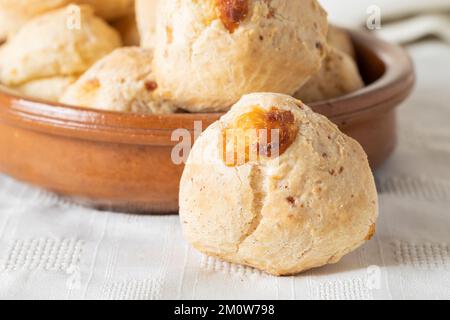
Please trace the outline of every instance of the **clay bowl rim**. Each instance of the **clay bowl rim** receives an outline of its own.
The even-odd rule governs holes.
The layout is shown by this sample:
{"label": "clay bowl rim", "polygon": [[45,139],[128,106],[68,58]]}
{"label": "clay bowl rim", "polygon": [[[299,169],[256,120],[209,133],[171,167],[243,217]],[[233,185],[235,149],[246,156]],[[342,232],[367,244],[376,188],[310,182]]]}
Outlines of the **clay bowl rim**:
{"label": "clay bowl rim", "polygon": [[[150,145],[167,145],[171,142],[153,138],[167,137],[168,132],[181,128],[193,130],[194,121],[203,121],[209,125],[220,117],[223,113],[200,113],[196,114],[182,113],[166,115],[156,115],[125,113],[110,111],[105,111],[72,106],[19,96],[4,86],[0,86],[0,119],[21,127],[64,137],[86,139],[101,142]],[[374,82],[355,92],[338,98],[310,104],[315,111],[325,115],[335,122],[339,121],[344,122],[360,119],[371,114],[396,107],[409,93],[415,82],[415,75],[412,60],[403,48],[397,45],[386,42],[366,32],[349,30],[356,47],[361,47],[377,57],[384,66],[384,73]]]}

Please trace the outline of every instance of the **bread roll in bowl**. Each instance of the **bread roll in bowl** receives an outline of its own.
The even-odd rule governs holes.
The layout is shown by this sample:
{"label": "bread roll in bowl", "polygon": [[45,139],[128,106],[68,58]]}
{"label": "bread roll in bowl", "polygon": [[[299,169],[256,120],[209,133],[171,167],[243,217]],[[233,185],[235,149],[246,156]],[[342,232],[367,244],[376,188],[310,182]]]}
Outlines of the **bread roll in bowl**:
{"label": "bread roll in bowl", "polygon": [[316,0],[298,0],[294,1],[274,0],[269,1],[247,0],[166,0],[159,5],[155,53],[155,73],[160,83],[161,91],[171,98],[176,104],[190,112],[204,112],[228,110],[243,94],[261,91],[279,92],[292,95],[311,75],[318,71],[325,54],[327,27],[327,16]]}
{"label": "bread roll in bowl", "polygon": [[364,87],[364,83],[361,76],[357,65],[353,58],[340,50],[333,47],[329,47],[329,51],[327,56],[324,60],[321,68],[318,73],[312,76],[293,96],[307,103],[322,101],[339,97],[358,90]]}
{"label": "bread roll in bowl", "polygon": [[122,40],[124,46],[140,46],[140,37],[136,23],[136,19],[134,13],[124,17],[120,19],[113,23],[114,28],[120,33]]}
{"label": "bread roll in bowl", "polygon": [[93,7],[95,11],[96,15],[97,15],[109,21],[113,21],[114,20],[125,16],[133,12],[134,8],[134,0],[75,0],[76,3],[81,4],[87,4]]}
{"label": "bread roll in bowl", "polygon": [[67,89],[71,85],[77,80],[77,76],[56,76],[47,78],[32,80],[23,84],[13,88],[16,91],[23,95],[37,98],[48,101],[57,101]]}
{"label": "bread roll in bowl", "polygon": [[0,42],[11,36],[15,33],[27,22],[31,19],[48,12],[65,6],[71,3],[76,4],[87,4],[93,7],[97,15],[108,20],[114,20],[125,16],[133,12],[134,4],[134,0],[0,0]]}
{"label": "bread roll in bowl", "polygon": [[15,33],[29,20],[37,16],[66,5],[71,1],[69,0],[0,0],[0,42]]}
{"label": "bread roll in bowl", "polygon": [[[85,71],[95,62],[116,48],[121,46],[121,40],[118,32],[102,20],[94,15],[92,9],[87,6],[71,6],[52,11],[34,18],[28,22],[0,49],[0,82],[11,87],[21,87],[32,81],[59,77],[77,77]],[[75,12],[71,9],[75,9],[81,19],[79,24],[68,25],[70,14]]]}
{"label": "bread roll in bowl", "polygon": [[174,110],[173,105],[167,102],[160,100],[157,94],[158,86],[153,74],[152,69],[153,51],[136,47],[126,47],[117,49],[99,61],[91,68],[74,84],[67,89],[60,101],[66,104],[104,110],[124,112],[150,113],[155,114],[172,113]]}
{"label": "bread roll in bowl", "polygon": [[[365,152],[357,142],[344,134],[325,117],[315,113],[300,101],[285,95],[264,93],[246,95],[224,116],[205,131],[196,142],[189,156],[180,184],[180,217],[185,237],[198,251],[235,263],[251,266],[275,275],[292,275],[311,268],[337,262],[345,255],[359,247],[374,234],[378,211],[376,187]],[[279,129],[278,143],[273,140],[246,139],[244,156],[228,157],[231,141],[239,141],[227,138],[228,132],[233,136],[233,129]],[[257,157],[248,157],[248,150],[252,147],[259,151]]]}
{"label": "bread roll in bowl", "polygon": [[136,18],[139,32],[140,36],[140,40],[141,46],[145,48],[149,48],[153,49],[155,47],[156,35],[157,8],[159,0],[136,0],[135,11],[136,9]]}
{"label": "bread roll in bowl", "polygon": [[337,49],[351,57],[351,58],[356,59],[356,55],[355,48],[353,44],[352,40],[348,32],[345,30],[336,26],[330,25],[329,27],[327,39],[329,45]]}

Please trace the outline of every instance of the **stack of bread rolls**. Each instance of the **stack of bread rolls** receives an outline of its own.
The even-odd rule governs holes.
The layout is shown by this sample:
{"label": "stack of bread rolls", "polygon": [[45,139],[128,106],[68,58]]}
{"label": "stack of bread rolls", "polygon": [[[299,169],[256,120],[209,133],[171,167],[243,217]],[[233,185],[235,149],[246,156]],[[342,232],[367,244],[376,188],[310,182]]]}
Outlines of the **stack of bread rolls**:
{"label": "stack of bread rolls", "polygon": [[[0,48],[0,82],[27,96],[79,106],[113,111],[146,113],[199,112],[225,112],[243,95],[254,92],[273,92],[291,95],[306,102],[314,102],[338,97],[357,90],[364,86],[356,64],[353,46],[346,31],[328,26],[326,14],[316,0],[188,0],[114,0],[110,1],[90,0],[0,0],[0,41],[5,43]],[[124,66],[116,68],[113,62],[120,55],[129,69],[141,71],[130,75],[126,84],[121,83]],[[121,98],[106,98],[114,86],[122,93],[130,89],[132,83],[134,94],[122,94]],[[142,85],[145,78],[152,78],[156,88],[147,93]],[[86,83],[89,79],[101,85],[87,88]],[[106,85],[101,83],[106,73],[109,78]],[[117,54],[118,47],[126,47]]]}

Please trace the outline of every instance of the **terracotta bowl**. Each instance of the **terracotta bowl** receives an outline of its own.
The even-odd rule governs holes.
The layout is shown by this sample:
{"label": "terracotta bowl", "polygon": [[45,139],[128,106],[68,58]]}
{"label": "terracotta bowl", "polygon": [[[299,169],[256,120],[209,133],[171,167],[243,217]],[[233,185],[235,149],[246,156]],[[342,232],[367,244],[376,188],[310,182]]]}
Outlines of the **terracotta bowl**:
{"label": "terracotta bowl", "polygon": [[[0,92],[0,171],[18,179],[57,193],[72,200],[98,208],[128,212],[155,213],[175,213],[178,209],[178,188],[183,166],[172,164],[171,151],[176,142],[171,142],[171,134],[174,129],[185,128],[193,132],[194,121],[202,119],[204,128],[219,118],[221,114],[178,114],[161,116],[128,114],[98,111],[43,102],[16,96],[4,88]],[[372,167],[376,168],[388,158],[396,144],[396,106],[406,98],[412,89],[415,78],[411,60],[402,48],[379,40],[368,34],[351,32],[356,47],[360,69],[367,86],[362,90],[340,98],[310,105],[318,112],[327,116],[345,132],[359,141],[368,153]]]}

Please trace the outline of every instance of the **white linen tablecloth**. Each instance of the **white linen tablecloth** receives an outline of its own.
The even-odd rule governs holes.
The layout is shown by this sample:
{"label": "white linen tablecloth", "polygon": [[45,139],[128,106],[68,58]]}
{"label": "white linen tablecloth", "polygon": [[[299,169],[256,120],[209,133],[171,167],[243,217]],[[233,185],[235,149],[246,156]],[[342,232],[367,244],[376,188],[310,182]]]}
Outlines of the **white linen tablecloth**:
{"label": "white linen tablecloth", "polygon": [[450,299],[450,47],[438,42],[429,41],[409,47],[417,66],[418,82],[416,91],[400,110],[400,136],[398,149],[388,163],[376,173],[380,195],[380,220],[375,238],[337,264],[314,270],[294,277],[280,278],[270,276],[249,268],[232,265],[202,255],[189,247],[182,237],[177,216],[140,216],[95,211],[65,202],[53,195],[22,184],[0,175],[0,298],[41,299],[307,299],[374,299],[437,298]]}

